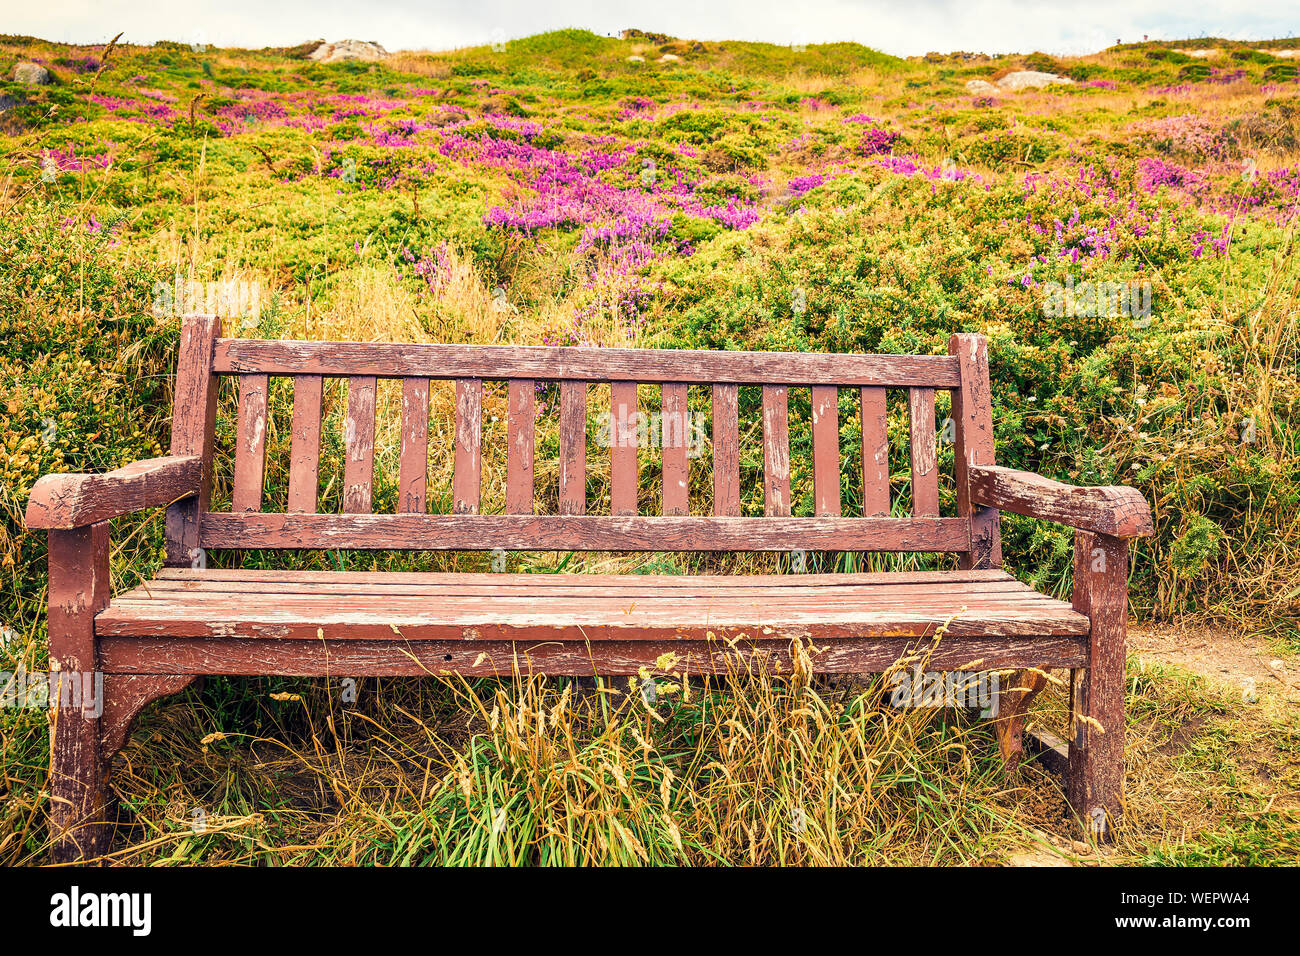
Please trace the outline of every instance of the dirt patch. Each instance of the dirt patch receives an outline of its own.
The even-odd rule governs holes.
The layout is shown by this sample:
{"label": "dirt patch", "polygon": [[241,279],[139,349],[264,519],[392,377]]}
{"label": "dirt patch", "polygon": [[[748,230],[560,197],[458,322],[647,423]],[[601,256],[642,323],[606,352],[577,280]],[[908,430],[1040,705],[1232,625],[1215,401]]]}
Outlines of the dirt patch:
{"label": "dirt patch", "polygon": [[1175,665],[1242,693],[1278,693],[1289,699],[1300,700],[1300,664],[1293,658],[1287,659],[1260,639],[1225,630],[1166,627],[1162,628],[1131,628],[1128,632],[1128,648],[1140,657],[1160,663]]}
{"label": "dirt patch", "polygon": [[1083,842],[1040,829],[1031,830],[1034,842],[1020,850],[1008,855],[1004,865],[1018,867],[1052,867],[1093,866],[1102,864],[1115,854],[1110,846],[1095,847]]}
{"label": "dirt patch", "polygon": [[1013,854],[1008,857],[1006,862],[1008,866],[1023,867],[1068,867],[1072,865],[1069,859],[1059,853],[1040,847],[1034,847]]}

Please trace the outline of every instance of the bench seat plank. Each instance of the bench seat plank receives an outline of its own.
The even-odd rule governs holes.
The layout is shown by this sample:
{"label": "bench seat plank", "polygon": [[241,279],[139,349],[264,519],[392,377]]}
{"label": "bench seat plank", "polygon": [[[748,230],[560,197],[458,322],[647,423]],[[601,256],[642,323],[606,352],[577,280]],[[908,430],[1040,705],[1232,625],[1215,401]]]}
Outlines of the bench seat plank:
{"label": "bench seat plank", "polygon": [[[610,575],[579,573],[558,573],[514,574],[459,572],[406,572],[330,571],[279,569],[240,569],[169,567],[159,569],[155,581],[247,581],[368,583],[485,583],[499,585],[517,581],[530,587],[552,585],[575,586],[585,585],[601,589],[608,587]],[[844,584],[889,584],[991,582],[1014,581],[1014,577],[1002,569],[966,569],[947,571],[918,571],[803,574],[744,574],[727,578],[731,587],[782,585],[805,586]],[[715,577],[711,575],[646,574],[636,576],[635,581],[666,585],[692,586]]]}
{"label": "bench seat plank", "polygon": [[[428,599],[429,589],[420,585],[350,584],[286,584],[262,582],[245,583],[157,582],[118,597],[119,602],[180,603],[206,600],[218,603],[242,595],[270,595],[278,599],[292,593],[314,598],[330,595],[349,602],[357,598]],[[805,607],[811,602],[856,601],[875,609],[914,599],[930,602],[948,593],[944,584],[913,586],[902,592],[891,592],[881,587],[832,586],[812,588],[784,587],[753,587],[722,599],[718,603],[766,601],[773,605]],[[589,587],[546,587],[544,601],[568,597],[578,601],[595,600],[631,601],[669,599],[692,603],[713,592],[709,589],[694,589],[669,587],[609,588],[600,593]],[[450,584],[439,586],[437,599],[488,598],[496,601],[537,600],[537,592],[525,585]],[[1024,592],[1014,585],[995,583],[972,588],[982,603],[1022,603],[1054,600],[1045,595]]]}
{"label": "bench seat plank", "polygon": [[1048,598],[1009,578],[892,583],[875,578],[856,585],[848,574],[833,583],[819,583],[814,575],[790,576],[804,583],[734,586],[737,576],[695,576],[683,588],[623,575],[590,575],[593,584],[553,583],[542,575],[494,575],[495,585],[481,579],[453,582],[444,575],[412,576],[396,585],[385,572],[355,575],[348,581],[278,581],[226,571],[222,580],[171,577],[148,582],[118,597],[95,620],[100,636],[221,637],[316,640],[322,630],[330,640],[604,641],[742,639],[775,641],[929,637],[947,621],[949,635],[992,637],[1077,636],[1088,633],[1088,620],[1065,603]]}

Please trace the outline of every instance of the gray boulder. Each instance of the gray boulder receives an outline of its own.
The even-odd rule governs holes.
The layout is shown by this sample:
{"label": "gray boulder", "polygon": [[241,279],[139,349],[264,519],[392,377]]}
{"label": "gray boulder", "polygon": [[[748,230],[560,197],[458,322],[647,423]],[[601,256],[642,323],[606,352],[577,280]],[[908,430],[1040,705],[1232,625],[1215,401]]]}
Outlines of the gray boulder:
{"label": "gray boulder", "polygon": [[1072,80],[1052,73],[1037,71],[1015,71],[997,80],[997,86],[1003,90],[1014,91],[1030,88],[1041,88],[1055,84],[1073,84]]}
{"label": "gray boulder", "polygon": [[330,63],[354,60],[373,62],[385,59],[389,54],[382,46],[374,42],[347,39],[334,43],[324,42],[308,55],[308,59],[323,63]]}
{"label": "gray boulder", "polygon": [[992,83],[982,79],[975,79],[967,81],[965,85],[968,92],[973,95],[980,96],[995,95],[1002,92],[1000,88]]}
{"label": "gray boulder", "polygon": [[14,78],[15,82],[26,85],[47,85],[52,81],[49,72],[45,67],[35,63],[18,63],[14,68]]}

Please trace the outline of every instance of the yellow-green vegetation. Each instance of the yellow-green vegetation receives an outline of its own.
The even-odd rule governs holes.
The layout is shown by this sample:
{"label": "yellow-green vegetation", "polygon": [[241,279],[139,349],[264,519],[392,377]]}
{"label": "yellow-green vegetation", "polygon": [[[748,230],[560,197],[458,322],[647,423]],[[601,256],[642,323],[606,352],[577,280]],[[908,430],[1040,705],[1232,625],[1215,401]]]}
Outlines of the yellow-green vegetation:
{"label": "yellow-green vegetation", "polygon": [[[1300,209],[1300,91],[1294,64],[1265,50],[1298,45],[1215,42],[1216,56],[1193,60],[1166,44],[1126,46],[1081,59],[937,57],[903,61],[851,44],[792,48],[560,32],[482,48],[319,66],[300,50],[196,50],[187,45],[73,47],[0,36],[0,78],[18,61],[44,64],[55,82],[37,88],[0,80],[0,393],[0,671],[44,669],[44,539],[21,525],[28,489],[44,472],[109,469],[165,449],[179,312],[220,310],[229,336],[942,353],[953,330],[989,337],[999,461],[1077,483],[1137,485],[1155,506],[1157,536],[1136,546],[1130,601],[1140,619],[1228,626],[1262,635],[1286,658],[1300,645],[1300,484],[1297,213]],[[337,682],[218,679],[149,710],[115,768],[126,826],[114,852],[130,862],[996,862],[1042,833],[1078,836],[1051,781],[1032,766],[1015,782],[1000,774],[988,728],[967,714],[899,713],[881,704],[879,685],[836,689],[792,675],[757,675],[682,689],[654,709],[609,693],[594,707],[562,682],[363,681],[357,700],[341,704]],[[1295,702],[1250,705],[1192,675],[1131,659],[1128,821],[1110,862],[1295,862]],[[46,714],[0,708],[0,861],[33,861],[45,852]],[[1056,595],[1069,593],[1069,531],[1009,516],[1002,523],[1009,569]],[[743,570],[772,565],[752,557],[518,555],[510,569]],[[247,554],[245,567],[484,569],[485,555]],[[146,577],[162,560],[157,514],[115,523],[113,569],[120,587]],[[808,395],[791,391],[794,512],[811,510]],[[376,508],[392,510],[397,440],[391,391],[380,390]],[[273,395],[266,500],[284,503],[288,391]],[[1050,69],[1075,81],[1016,93],[967,90],[1020,69]],[[554,501],[554,408],[542,395],[538,482],[543,508]],[[845,502],[859,501],[856,428],[847,393],[841,415]],[[504,425],[486,428],[485,502],[502,498]],[[898,507],[907,508],[905,409],[893,407]],[[434,394],[431,437],[445,451],[455,408],[447,390]],[[449,458],[431,459],[431,508],[449,511]],[[337,448],[324,447],[322,509],[338,508]],[[761,455],[742,461],[746,508],[760,514]],[[231,448],[233,396],[225,396],[217,434],[222,456]],[[692,465],[693,510],[707,508],[708,472]],[[608,465],[593,448],[590,498],[604,491]],[[656,499],[657,462],[642,461],[645,501]],[[503,420],[504,396],[488,390],[486,412]],[[228,499],[228,458],[222,457],[215,496]],[[944,567],[942,556],[908,556],[911,567]],[[1255,774],[1259,760],[1292,770]]]}

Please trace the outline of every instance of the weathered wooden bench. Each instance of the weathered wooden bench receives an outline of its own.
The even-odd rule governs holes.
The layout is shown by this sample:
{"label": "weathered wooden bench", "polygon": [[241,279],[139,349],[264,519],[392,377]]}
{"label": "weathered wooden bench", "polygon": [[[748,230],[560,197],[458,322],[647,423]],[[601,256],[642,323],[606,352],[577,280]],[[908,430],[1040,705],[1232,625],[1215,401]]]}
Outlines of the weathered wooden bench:
{"label": "weathered wooden bench", "polygon": [[[995,465],[986,345],[981,335],[955,334],[944,356],[812,354],[276,341],[223,338],[214,317],[187,317],[182,328],[170,455],[102,475],[47,475],[32,489],[26,523],[49,530],[49,647],[52,672],[103,674],[103,708],[53,708],[50,816],[58,860],[102,854],[110,835],[105,806],[110,763],[142,706],[205,675],[509,675],[514,668],[553,675],[632,674],[671,650],[693,674],[714,673],[762,658],[790,666],[793,641],[813,642],[817,672],[880,673],[952,618],[928,666],[934,669],[1069,668],[1073,674],[1067,793],[1075,812],[1095,825],[1118,819],[1122,803],[1128,538],[1151,533],[1150,508],[1134,488],[1074,487]],[[957,571],[739,576],[344,573],[207,569],[206,549],[299,549],[950,552]],[[687,444],[671,437],[662,446],[662,516],[638,515],[638,450],[617,429],[637,406],[637,383],[661,386],[663,418],[686,415],[689,386],[712,388],[712,515],[688,514]],[[1053,601],[1001,571],[999,509],[1076,527],[1074,602]],[[110,596],[108,520],[131,511],[166,506],[166,568],[144,585]],[[426,514],[430,381],[454,379],[457,402],[452,514]],[[381,377],[402,381],[398,513],[372,514],[376,384]],[[480,514],[482,382],[507,382],[507,475],[504,514]],[[292,377],[292,429],[286,512],[262,511],[270,378]],[[347,379],[342,513],[318,513],[323,378]],[[559,383],[558,514],[535,514],[534,431],[536,382]],[[614,429],[608,514],[588,514],[586,454],[590,383],[608,383]],[[742,516],[738,388],[761,385],[764,516]],[[791,516],[788,388],[810,386],[814,516]],[[211,511],[219,377],[237,376],[239,391],[230,512]],[[909,395],[911,515],[892,516],[886,410],[888,388]],[[840,389],[851,389],[861,417],[862,502],[841,508]],[[953,395],[955,515],[940,516],[935,392]],[[1016,759],[1027,704],[1043,679],[1025,670],[1019,696],[1004,694],[998,724],[1004,757]]]}

